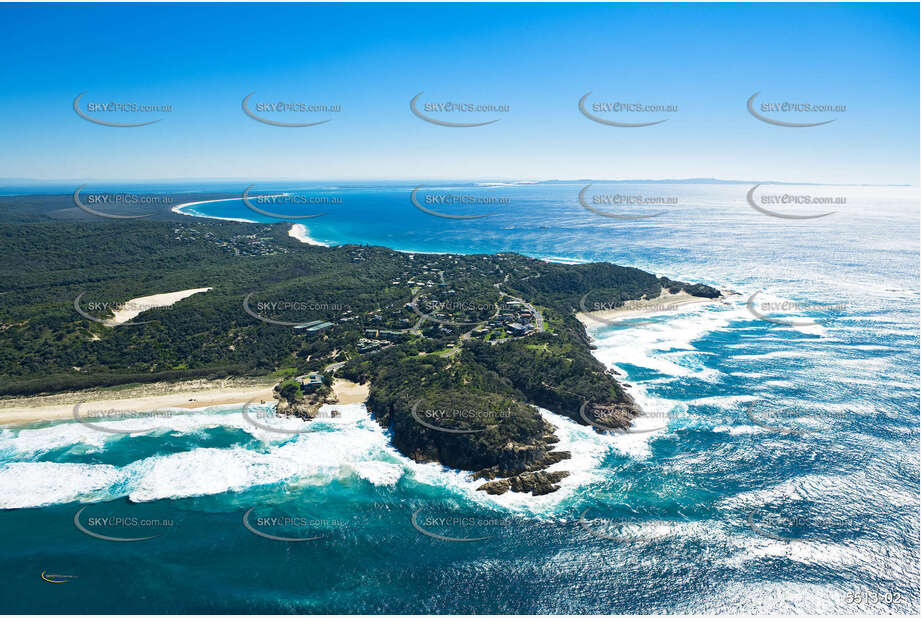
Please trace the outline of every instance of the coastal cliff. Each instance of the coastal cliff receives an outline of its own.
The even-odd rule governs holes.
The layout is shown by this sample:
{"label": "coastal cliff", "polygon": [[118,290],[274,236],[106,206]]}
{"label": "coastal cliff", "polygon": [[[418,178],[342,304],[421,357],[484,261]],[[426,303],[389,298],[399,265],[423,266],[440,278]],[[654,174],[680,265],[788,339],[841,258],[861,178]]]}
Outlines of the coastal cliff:
{"label": "coastal cliff", "polygon": [[[542,419],[538,406],[582,424],[593,424],[598,431],[627,429],[642,411],[612,373],[591,354],[590,338],[575,316],[585,288],[559,291],[553,282],[525,285],[508,278],[505,285],[516,298],[538,308],[545,328],[524,337],[496,342],[470,338],[445,354],[421,353],[411,346],[394,346],[372,356],[349,362],[341,372],[350,379],[371,382],[368,408],[380,424],[391,431],[394,447],[418,462],[438,462],[456,469],[470,471],[472,479],[485,481],[477,488],[492,495],[511,491],[540,495],[556,491],[569,472],[552,466],[572,457],[569,452],[555,449],[558,442],[553,426]],[[588,274],[616,292],[622,304],[633,292],[637,298],[655,298],[669,288],[706,299],[720,296],[714,288],[660,279],[641,271],[608,265],[587,265]],[[624,276],[632,283],[640,272],[649,284],[625,291]],[[580,268],[566,267],[568,286]]]}

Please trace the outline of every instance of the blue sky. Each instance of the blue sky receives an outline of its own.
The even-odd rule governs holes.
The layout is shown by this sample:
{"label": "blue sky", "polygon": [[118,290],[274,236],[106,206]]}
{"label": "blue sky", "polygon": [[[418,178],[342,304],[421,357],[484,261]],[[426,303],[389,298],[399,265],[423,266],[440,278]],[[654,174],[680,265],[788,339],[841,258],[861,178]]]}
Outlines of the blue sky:
{"label": "blue sky", "polygon": [[[764,4],[696,5],[603,4],[203,5],[5,5],[0,5],[5,41],[0,73],[0,177],[58,179],[238,179],[625,178],[707,177],[841,183],[919,183],[919,9],[917,4]],[[410,112],[409,100],[422,90],[426,99],[509,105],[500,122],[477,128],[448,128],[423,122]],[[310,128],[280,128],[259,123],[242,114],[241,98],[255,90],[254,100],[341,104],[331,122]],[[87,100],[170,104],[160,123],[140,128],[106,128],[81,119],[72,110],[72,99],[83,91]],[[591,100],[678,105],[665,124],[641,128],[610,127],[593,122],[578,112],[577,101],[591,90]],[[764,101],[804,101],[848,106],[845,113],[813,114],[795,120],[838,120],[821,127],[785,128],[758,121],[746,111],[746,99],[759,90]]]}

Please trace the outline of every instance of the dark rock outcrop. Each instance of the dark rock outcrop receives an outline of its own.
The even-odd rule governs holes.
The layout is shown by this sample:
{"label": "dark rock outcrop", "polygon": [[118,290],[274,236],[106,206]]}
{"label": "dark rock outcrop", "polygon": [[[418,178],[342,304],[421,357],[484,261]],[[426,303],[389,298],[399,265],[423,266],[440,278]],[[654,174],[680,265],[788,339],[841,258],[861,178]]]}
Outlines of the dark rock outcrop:
{"label": "dark rock outcrop", "polygon": [[559,481],[568,476],[570,472],[562,471],[555,472],[537,471],[535,472],[526,472],[504,479],[492,481],[483,484],[478,489],[493,495],[501,495],[510,490],[516,492],[530,493],[535,496],[548,494],[560,489]]}

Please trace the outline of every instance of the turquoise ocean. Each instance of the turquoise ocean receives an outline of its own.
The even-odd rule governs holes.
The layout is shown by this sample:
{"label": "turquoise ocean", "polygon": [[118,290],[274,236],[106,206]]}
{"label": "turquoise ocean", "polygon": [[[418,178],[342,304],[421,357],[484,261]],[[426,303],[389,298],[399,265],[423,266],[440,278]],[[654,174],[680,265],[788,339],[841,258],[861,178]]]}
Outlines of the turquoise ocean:
{"label": "turquoise ocean", "polygon": [[[553,468],[570,471],[560,491],[546,496],[487,496],[463,473],[412,461],[400,454],[361,404],[341,406],[310,424],[285,420],[286,434],[250,424],[240,407],[109,422],[109,429],[144,429],[145,433],[105,433],[74,421],[0,429],[0,529],[3,535],[0,605],[5,612],[150,613],[526,613],[769,612],[918,613],[919,603],[919,195],[916,187],[761,185],[710,183],[432,183],[416,185],[327,184],[254,186],[252,195],[288,195],[249,202],[277,216],[256,213],[238,198],[184,207],[186,215],[272,222],[307,214],[323,215],[298,221],[319,243],[381,245],[402,251],[480,253],[508,251],[565,263],[608,261],[739,293],[723,302],[699,304],[590,328],[599,360],[620,372],[649,416],[635,433],[604,434],[543,410],[572,458]],[[783,195],[843,198],[831,205],[784,202]],[[784,219],[758,211],[754,205],[782,214],[834,214],[812,219]],[[769,316],[752,310],[754,296],[775,306]]]}

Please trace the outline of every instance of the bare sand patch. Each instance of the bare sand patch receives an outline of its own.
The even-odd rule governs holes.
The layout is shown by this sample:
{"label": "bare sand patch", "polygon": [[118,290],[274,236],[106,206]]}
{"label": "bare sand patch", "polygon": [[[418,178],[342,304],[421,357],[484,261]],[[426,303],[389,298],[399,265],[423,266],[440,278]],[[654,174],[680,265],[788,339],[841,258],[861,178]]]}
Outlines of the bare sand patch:
{"label": "bare sand patch", "polygon": [[210,291],[212,287],[205,287],[174,292],[164,293],[141,297],[129,300],[114,311],[114,316],[103,323],[108,326],[113,326],[130,321],[145,311],[152,309],[167,307],[183,299],[198,293]]}
{"label": "bare sand patch", "polygon": [[347,404],[364,403],[369,396],[370,384],[359,384],[340,378],[335,378],[332,388],[338,404]]}

